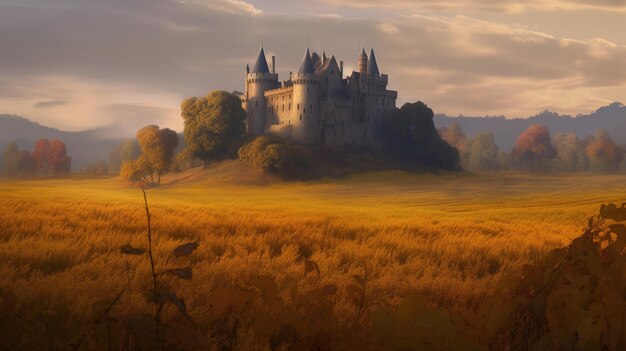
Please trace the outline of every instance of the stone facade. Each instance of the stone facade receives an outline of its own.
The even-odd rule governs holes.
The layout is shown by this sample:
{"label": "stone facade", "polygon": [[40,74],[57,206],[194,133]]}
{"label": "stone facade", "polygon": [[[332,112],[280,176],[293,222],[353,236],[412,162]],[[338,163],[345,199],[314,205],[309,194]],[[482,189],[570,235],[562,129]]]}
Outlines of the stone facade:
{"label": "stone facade", "polygon": [[358,72],[353,72],[344,78],[343,71],[343,61],[337,62],[334,56],[327,58],[325,52],[321,57],[315,53],[311,54],[307,49],[299,70],[295,74],[291,73],[289,79],[279,82],[275,69],[275,60],[272,56],[271,71],[267,61],[262,47],[252,71],[246,66],[245,88],[242,98],[242,105],[247,114],[247,130],[249,135],[257,135],[265,133],[274,133],[306,144],[332,144],[337,145],[348,144],[376,147],[380,141],[380,126],[385,119],[389,118],[396,105],[397,92],[387,90],[388,76],[380,74],[373,48],[368,59],[364,49],[358,56]]}

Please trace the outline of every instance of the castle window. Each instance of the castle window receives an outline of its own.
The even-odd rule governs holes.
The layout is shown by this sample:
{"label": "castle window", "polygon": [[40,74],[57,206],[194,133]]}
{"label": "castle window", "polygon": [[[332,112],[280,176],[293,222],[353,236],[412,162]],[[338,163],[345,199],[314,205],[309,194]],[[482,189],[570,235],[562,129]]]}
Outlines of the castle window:
{"label": "castle window", "polygon": [[307,87],[307,92],[309,92],[309,90],[310,90],[308,86]]}
{"label": "castle window", "polygon": [[291,110],[291,103],[289,103],[288,109]]}
{"label": "castle window", "polygon": [[255,107],[259,106],[258,105],[258,101],[259,100],[255,101]]}
{"label": "castle window", "polygon": [[297,110],[299,110],[300,105],[298,103],[297,106]]}
{"label": "castle window", "polygon": [[300,122],[302,119],[302,115],[299,116]]}
{"label": "castle window", "polygon": [[303,113],[306,114],[306,108],[304,106],[303,110]]}
{"label": "castle window", "polygon": [[284,108],[284,104],[282,104],[282,111],[286,110]]}

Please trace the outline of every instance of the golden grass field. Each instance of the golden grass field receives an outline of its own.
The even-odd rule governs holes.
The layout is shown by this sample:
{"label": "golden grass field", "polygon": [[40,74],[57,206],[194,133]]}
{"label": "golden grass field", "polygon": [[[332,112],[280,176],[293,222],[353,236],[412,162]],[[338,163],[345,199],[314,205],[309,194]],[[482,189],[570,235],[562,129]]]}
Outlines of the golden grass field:
{"label": "golden grass field", "polygon": [[[193,265],[194,280],[177,283],[191,315],[201,319],[207,312],[207,297],[216,286],[223,283],[244,285],[249,277],[264,275],[273,276],[286,302],[294,294],[328,282],[344,287],[353,275],[368,270],[368,301],[391,303],[415,291],[426,293],[434,304],[451,309],[472,307],[496,289],[499,281],[507,274],[520,272],[525,264],[530,263],[581,234],[588,217],[596,213],[601,203],[612,202],[622,203],[626,196],[626,175],[576,175],[542,176],[507,174],[472,175],[468,174],[413,175],[400,172],[373,173],[336,180],[284,183],[260,176],[233,162],[207,170],[194,169],[167,177],[161,187],[147,191],[153,217],[157,269],[178,265],[169,254],[174,247],[188,241],[197,241],[201,246],[184,263]],[[89,310],[95,300],[110,300],[127,282],[126,265],[130,261],[134,281],[149,280],[147,260],[120,255],[120,247],[130,242],[135,247],[146,247],[146,221],[140,189],[123,184],[118,178],[87,178],[75,176],[68,179],[0,180],[0,287],[12,291],[22,305],[32,309],[44,309],[58,304],[67,305],[76,316]],[[303,257],[308,257],[319,265],[320,276],[312,272],[304,276]]]}

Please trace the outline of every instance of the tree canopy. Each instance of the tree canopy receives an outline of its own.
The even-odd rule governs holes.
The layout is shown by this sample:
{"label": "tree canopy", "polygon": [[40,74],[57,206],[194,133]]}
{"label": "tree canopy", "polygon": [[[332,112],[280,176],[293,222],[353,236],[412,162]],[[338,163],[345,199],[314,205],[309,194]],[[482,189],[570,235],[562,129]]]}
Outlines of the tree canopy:
{"label": "tree canopy", "polygon": [[240,97],[224,91],[214,91],[203,98],[189,98],[181,103],[181,113],[184,123],[184,137],[189,155],[202,160],[206,166],[209,161],[219,160],[234,156],[242,143],[246,129],[245,122],[246,114],[242,107]]}
{"label": "tree canopy", "polygon": [[131,160],[123,161],[120,174],[123,178],[134,183],[155,184],[160,184],[161,176],[169,171],[173,162],[175,150],[178,145],[178,135],[174,131],[167,128],[161,129],[155,125],[149,125],[142,128],[137,132],[136,137],[142,154],[135,160]]}
{"label": "tree canopy", "polygon": [[512,155],[514,162],[518,167],[532,171],[544,171],[549,165],[549,161],[556,157],[557,153],[552,143],[549,131],[546,127],[542,125],[534,124],[520,134],[516,141],[516,144],[512,151]]}
{"label": "tree canopy", "polygon": [[384,126],[383,131],[385,150],[393,156],[407,163],[409,167],[416,166],[435,169],[454,170],[459,169],[460,158],[458,150],[450,145],[441,138],[434,125],[433,120],[434,115],[432,110],[422,102],[404,104],[400,109],[396,109],[388,123]]}

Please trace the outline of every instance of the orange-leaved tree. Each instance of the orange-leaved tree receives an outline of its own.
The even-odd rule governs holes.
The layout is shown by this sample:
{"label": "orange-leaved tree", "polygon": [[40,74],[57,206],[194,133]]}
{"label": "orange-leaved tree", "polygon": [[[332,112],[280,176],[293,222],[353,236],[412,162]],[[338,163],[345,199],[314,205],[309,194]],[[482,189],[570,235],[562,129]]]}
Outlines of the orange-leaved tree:
{"label": "orange-leaved tree", "polygon": [[550,133],[546,127],[538,124],[534,124],[520,134],[516,141],[516,144],[512,151],[512,156],[516,165],[520,168],[532,171],[544,171],[548,167],[549,161],[556,157],[557,153],[551,141]]}

